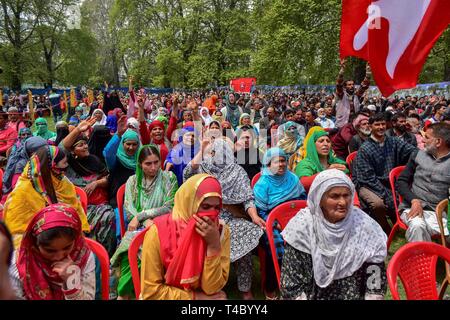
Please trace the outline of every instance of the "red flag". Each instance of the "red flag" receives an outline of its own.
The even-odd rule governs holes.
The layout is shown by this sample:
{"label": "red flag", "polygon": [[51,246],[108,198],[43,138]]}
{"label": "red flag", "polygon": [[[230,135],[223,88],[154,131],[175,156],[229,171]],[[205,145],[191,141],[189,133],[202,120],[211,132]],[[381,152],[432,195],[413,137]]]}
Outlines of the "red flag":
{"label": "red flag", "polygon": [[422,68],[430,51],[440,36],[445,30],[450,22],[450,0],[343,0],[342,9],[340,52],[340,57],[354,56],[369,61],[373,74],[374,79],[382,94],[387,97],[397,90],[415,87]]}
{"label": "red flag", "polygon": [[250,93],[255,85],[256,85],[256,78],[237,78],[239,79],[234,79],[230,81],[230,86],[235,92],[240,93]]}

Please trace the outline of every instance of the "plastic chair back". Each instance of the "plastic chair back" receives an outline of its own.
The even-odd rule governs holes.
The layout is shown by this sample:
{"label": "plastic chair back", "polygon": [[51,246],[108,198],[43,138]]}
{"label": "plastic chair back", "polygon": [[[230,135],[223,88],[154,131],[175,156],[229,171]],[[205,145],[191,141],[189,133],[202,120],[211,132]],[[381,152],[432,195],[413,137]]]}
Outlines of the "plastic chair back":
{"label": "plastic chair back", "polygon": [[273,209],[270,214],[266,222],[266,230],[270,248],[278,283],[280,287],[280,275],[281,277],[280,265],[279,267],[276,251],[275,244],[273,240],[273,234],[274,224],[276,221],[280,225],[281,229],[284,229],[290,220],[292,218],[303,208],[307,207],[307,203],[306,200],[295,200],[293,201],[289,201],[278,206]]}
{"label": "plastic chair back", "polygon": [[87,216],[87,212],[88,200],[86,192],[81,188],[76,186],[75,186],[76,193],[78,196],[80,200],[82,206]]}
{"label": "plastic chair back", "polygon": [[397,283],[397,276],[399,276],[406,292],[406,296],[408,300],[438,300],[438,293],[436,285],[436,266],[438,257],[442,258],[450,263],[450,250],[440,245],[430,242],[416,242],[407,244],[399,249],[394,255],[389,263],[387,271],[387,277],[392,296],[394,300],[400,300]]}
{"label": "plastic chair back", "polygon": [[350,172],[350,176],[351,178],[352,168],[352,164],[355,159],[357,155],[357,151],[353,151],[355,152],[350,153],[346,159],[347,166]]}
{"label": "plastic chair back", "polygon": [[128,252],[129,263],[132,276],[132,279],[134,287],[136,299],[139,299],[140,293],[140,276],[138,264],[138,255],[139,249],[142,245],[145,237],[145,235],[149,228],[146,228],[136,235],[133,239],[130,245]]}
{"label": "plastic chair back", "polygon": [[[448,199],[445,199],[438,204],[436,208],[436,217],[439,225],[440,233],[440,237],[442,246],[447,247],[447,242],[445,238],[444,232],[444,228],[446,228],[447,227],[443,225],[443,216],[444,212],[447,212],[448,206]],[[446,276],[443,282],[442,282],[439,294],[439,299],[443,299],[443,297],[445,294],[447,288],[450,283],[450,265],[446,261],[445,266],[446,272]]]}
{"label": "plastic chair back", "polygon": [[252,178],[251,183],[251,188],[253,189],[257,182],[260,178],[261,176],[261,172],[258,173]]}
{"label": "plastic chair back", "polygon": [[91,250],[97,257],[100,263],[101,273],[101,286],[102,286],[101,290],[102,300],[109,300],[109,292],[110,276],[109,272],[110,266],[110,261],[109,256],[105,248],[99,243],[89,238],[84,238],[87,244]]}
{"label": "plastic chair back", "polygon": [[119,189],[116,196],[116,199],[118,207],[120,223],[120,229],[121,237],[122,239],[126,231],[125,228],[124,211],[123,207],[124,203],[124,197],[126,186],[126,184],[123,184]]}

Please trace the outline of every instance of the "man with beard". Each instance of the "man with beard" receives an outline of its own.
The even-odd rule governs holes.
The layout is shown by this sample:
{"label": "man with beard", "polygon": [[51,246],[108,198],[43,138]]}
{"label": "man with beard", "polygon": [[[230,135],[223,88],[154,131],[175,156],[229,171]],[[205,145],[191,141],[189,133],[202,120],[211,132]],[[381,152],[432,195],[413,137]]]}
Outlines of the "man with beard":
{"label": "man with beard", "polygon": [[382,227],[386,234],[390,234],[391,228],[386,218],[388,214],[393,222],[396,220],[393,199],[389,181],[389,175],[392,169],[399,166],[405,165],[408,161],[412,153],[417,150],[414,146],[395,137],[385,135],[386,129],[386,122],[384,113],[379,113],[369,119],[369,124],[371,127],[371,135],[359,150],[353,166],[352,179],[358,192],[360,201],[367,205],[368,209],[372,216]]}
{"label": "man with beard", "polygon": [[341,62],[341,67],[336,84],[335,100],[336,104],[336,127],[340,128],[349,123],[360,110],[360,106],[365,92],[369,87],[370,83],[371,71],[368,63],[367,65],[365,78],[356,92],[355,91],[354,80],[348,80],[344,82],[345,60],[344,58]]}
{"label": "man with beard", "polygon": [[[401,218],[408,227],[406,234],[406,238],[409,242],[422,241],[431,241],[431,235],[441,234],[435,212],[437,206],[439,202],[449,197],[450,175],[448,174],[450,171],[450,124],[444,123],[431,124],[425,133],[425,150],[413,155],[398,180],[398,190],[404,201],[400,204]],[[444,227],[444,235],[448,237],[449,234],[447,226],[446,215],[444,215],[443,223]]]}
{"label": "man with beard", "polygon": [[353,127],[356,129],[357,133],[352,138],[349,144],[349,153],[353,152],[358,151],[362,144],[367,140],[371,133],[371,130],[368,122],[369,118],[366,116],[362,114],[361,114],[357,116],[357,117],[353,122]]}
{"label": "man with beard", "polygon": [[407,131],[406,120],[406,115],[403,113],[395,113],[391,119],[392,123],[392,128],[386,131],[386,135],[390,136],[394,136],[397,137],[402,140],[413,145],[413,146],[417,147],[417,141],[415,135]]}
{"label": "man with beard", "polygon": [[413,113],[406,117],[406,127],[409,133],[413,134],[415,136],[417,143],[417,147],[421,150],[425,149],[424,148],[424,144],[423,137],[420,131],[421,127],[420,116],[417,114]]}

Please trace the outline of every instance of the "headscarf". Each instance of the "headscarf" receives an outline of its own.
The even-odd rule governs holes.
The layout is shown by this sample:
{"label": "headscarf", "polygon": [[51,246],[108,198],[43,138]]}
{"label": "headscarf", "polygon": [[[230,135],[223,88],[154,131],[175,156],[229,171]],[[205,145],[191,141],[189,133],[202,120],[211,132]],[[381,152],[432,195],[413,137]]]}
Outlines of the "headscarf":
{"label": "headscarf", "polygon": [[94,116],[95,114],[100,112],[102,115],[102,119],[100,121],[96,121],[94,125],[91,127],[95,127],[101,125],[106,125],[107,121],[107,118],[103,111],[100,109],[96,109],[93,113]]}
{"label": "headscarf", "polygon": [[207,250],[207,246],[204,238],[195,231],[196,221],[192,216],[196,214],[200,217],[208,217],[217,224],[218,222],[219,211],[212,211],[203,213],[198,211],[203,200],[209,197],[218,197],[222,200],[222,192],[220,183],[213,177],[206,174],[199,174],[190,178],[180,187],[175,195],[174,206],[172,214],[165,215],[157,217],[154,221],[157,228],[160,242],[160,254],[164,268],[166,271],[164,276],[166,285],[187,289],[194,289],[195,284],[200,282]]}
{"label": "headscarf", "polygon": [[226,103],[226,107],[227,113],[226,118],[225,120],[231,123],[232,127],[232,128],[236,128],[239,124],[240,115],[240,111],[238,106],[236,102],[239,98],[240,97],[236,94],[232,93],[235,97],[235,103],[231,104],[229,100],[229,97],[231,94],[227,96]]}
{"label": "headscarf", "polygon": [[225,120],[223,116],[224,115],[220,116],[216,115],[214,111],[214,114],[212,115],[212,119],[217,122],[220,123],[221,123]]}
{"label": "headscarf", "polygon": [[360,125],[363,120],[367,120],[368,121],[369,119],[370,118],[362,114],[360,114],[354,119],[352,124],[355,129],[360,126]]}
{"label": "headscarf", "polygon": [[136,167],[137,159],[137,151],[133,156],[129,156],[126,152],[124,148],[124,143],[128,141],[136,141],[140,146],[140,142],[138,134],[134,131],[129,129],[123,134],[117,153],[117,157],[123,166],[129,169],[133,169],[133,171]]}
{"label": "headscarf", "polygon": [[[107,174],[105,164],[101,162],[101,161],[96,155],[90,154],[86,157],[81,158],[73,155],[70,151],[68,154],[68,162],[70,166],[79,176],[83,177],[87,177],[96,174],[103,176]],[[89,143],[87,137],[83,135],[79,135],[75,141],[72,148],[74,149],[78,143],[83,142]]]}
{"label": "headscarf", "polygon": [[[203,119],[205,126],[208,126],[211,122],[212,120],[213,122],[213,118],[210,116],[209,112],[209,109],[206,107],[202,107],[199,112],[200,117]],[[205,116],[202,115],[202,111],[205,110],[207,111],[207,115]]]}
{"label": "headscarf", "polygon": [[[324,136],[328,136],[330,134],[322,128],[318,127],[315,131],[314,130],[306,143],[306,154],[305,158],[301,161],[299,165],[301,166],[307,162],[309,167],[313,168],[315,172],[322,172],[324,169],[320,162],[318,153],[315,145],[318,139]],[[330,164],[337,163],[346,165],[346,162],[335,157],[331,148],[328,157],[328,161]]]}
{"label": "headscarf", "polygon": [[377,222],[358,208],[353,206],[353,201],[349,201],[348,213],[344,219],[336,223],[332,223],[325,219],[320,203],[325,193],[334,187],[348,187],[351,191],[351,200],[354,196],[355,188],[350,179],[340,170],[332,169],[321,172],[315,179],[309,191],[307,202],[307,208],[301,210],[288,224],[282,233],[283,238],[291,246],[300,251],[311,255],[313,264],[313,273],[316,284],[322,288],[328,287],[333,281],[349,277],[365,263],[383,263],[387,254],[387,237]]}
{"label": "headscarf", "polygon": [[[298,130],[299,125],[292,121],[288,121],[284,126],[284,133],[283,137],[278,143],[278,147],[282,149],[286,152],[287,155],[291,155],[297,151],[301,146],[303,142],[303,139]],[[290,127],[295,127],[295,130],[293,132],[289,131]]]}
{"label": "headscarf", "polygon": [[[144,177],[144,173],[141,164],[138,163],[140,162],[136,162],[136,168],[135,166],[136,172],[136,176],[137,196],[134,205],[138,213],[142,211],[141,202],[141,195],[143,191],[143,186],[142,188]],[[144,145],[139,148],[139,149],[137,153],[137,160],[140,157],[142,150],[150,146],[154,146],[156,149],[157,147],[153,145]],[[160,157],[159,154],[158,152],[158,157]],[[161,171],[161,169],[157,170]],[[159,172],[156,174],[158,175]]]}
{"label": "headscarf", "polygon": [[164,124],[161,121],[155,120],[150,123],[149,128],[150,136],[152,131],[155,127],[159,127],[163,130],[162,139],[160,140],[156,140],[151,137],[151,141],[150,142],[157,145],[158,146],[161,157],[162,167],[171,149],[171,144],[168,140],[166,136],[165,128]]}
{"label": "headscarf", "polygon": [[67,136],[69,133],[69,128],[68,124],[64,121],[60,121],[56,123],[56,133],[57,133],[55,141],[55,145],[58,146],[60,142],[64,140]]}
{"label": "headscarf", "polygon": [[30,156],[40,148],[47,145],[47,141],[40,137],[31,137],[26,140],[22,146],[13,153],[9,157],[3,178],[3,183],[2,190],[3,194],[9,194],[12,190],[12,184],[13,178],[15,174],[21,174],[26,165],[30,158]]}
{"label": "headscarf", "polygon": [[132,117],[130,118],[128,118],[127,123],[128,128],[133,130],[137,132],[139,132],[139,123],[137,119]]}
{"label": "headscarf", "polygon": [[[42,118],[38,118],[37,120],[36,118],[35,124],[37,128],[36,132],[33,134],[36,136],[42,137],[43,139],[48,140],[56,136],[56,133],[53,132],[48,130],[48,124],[46,119]],[[38,126],[36,125],[41,124]]]}
{"label": "headscarf", "polygon": [[88,142],[89,153],[96,156],[103,161],[104,160],[103,151],[106,146],[111,139],[112,137],[109,128],[105,126],[96,126],[93,130]]}
{"label": "headscarf", "polygon": [[243,119],[246,118],[250,118],[251,120],[251,116],[247,113],[244,113],[240,116],[239,121],[239,127],[244,125],[243,123]]}
{"label": "headscarf", "polygon": [[107,117],[106,126],[109,128],[110,132],[115,133],[117,130],[117,120],[118,120],[116,115],[114,114],[113,113],[113,111],[111,111],[112,114],[108,115]]}
{"label": "headscarf", "polygon": [[[73,126],[75,127],[79,124],[80,120],[78,117],[74,116],[72,116],[69,120],[69,126]],[[70,132],[70,127],[69,130]]]}
{"label": "headscarf", "polygon": [[158,116],[157,116],[155,120],[162,122],[164,125],[164,130],[167,130],[168,124],[169,122],[166,116],[160,115]]}
{"label": "headscarf", "polygon": [[[197,138],[198,134],[194,128],[190,126],[182,129],[179,135],[178,140],[179,143],[171,150],[166,160],[166,162],[173,164],[173,168],[172,170],[175,174],[177,178],[179,187],[183,182],[183,170],[187,165],[195,156],[200,150],[200,144]],[[193,145],[188,145],[184,144],[183,140],[183,136],[190,133],[195,133],[195,140]]]}
{"label": "headscarf", "polygon": [[76,210],[69,206],[64,204],[53,204],[39,211],[33,218],[29,224],[25,233],[20,247],[16,264],[20,278],[23,284],[23,288],[25,296],[28,300],[64,300],[64,294],[62,288],[63,281],[59,275],[53,271],[52,265],[43,258],[37,249],[37,237],[44,232],[59,227],[64,227],[73,229],[76,233],[73,248],[69,254],[75,265],[83,270],[87,263],[91,252],[86,243],[82,234],[82,225]]}
{"label": "headscarf", "polygon": [[286,172],[282,176],[274,174],[270,171],[269,166],[272,159],[276,157],[284,157],[287,161],[288,157],[282,149],[278,148],[271,148],[265,153],[263,160],[263,166],[261,178],[258,181],[254,187],[255,201],[257,207],[267,212],[271,210],[278,205],[286,201],[291,200],[298,199],[302,196],[306,196],[305,190],[300,182],[298,177],[286,168]]}
{"label": "headscarf", "polygon": [[[19,139],[22,144],[32,136],[32,133],[30,128],[25,127],[20,129],[19,130],[19,134],[18,132]],[[28,137],[26,138],[20,138],[21,135],[26,134],[24,133],[28,134]]]}
{"label": "headscarf", "polygon": [[[221,184],[223,195],[223,202],[226,204],[240,204],[254,198],[252,189],[250,187],[250,181],[244,169],[236,163],[236,159],[234,157],[233,144],[223,139],[215,139],[210,148],[214,151],[214,157],[207,155],[200,166],[202,171],[215,177]],[[234,192],[236,189],[236,181],[240,181],[244,184],[248,183],[248,187],[241,187],[240,192]]]}

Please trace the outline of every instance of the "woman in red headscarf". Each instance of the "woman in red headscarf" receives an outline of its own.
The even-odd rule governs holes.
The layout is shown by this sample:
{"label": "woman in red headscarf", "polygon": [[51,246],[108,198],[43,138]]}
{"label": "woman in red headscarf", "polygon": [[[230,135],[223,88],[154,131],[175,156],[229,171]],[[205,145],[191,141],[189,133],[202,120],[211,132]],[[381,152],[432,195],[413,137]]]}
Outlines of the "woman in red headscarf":
{"label": "woman in red headscarf", "polygon": [[76,210],[65,204],[53,204],[43,209],[36,214],[28,226],[21,243],[20,248],[14,253],[10,274],[17,296],[22,299],[33,300],[93,300],[95,296],[95,258],[85,241],[82,233],[81,222]]}
{"label": "woman in red headscarf", "polygon": [[199,174],[188,179],[178,190],[175,196],[175,205],[171,214],[157,217],[145,236],[142,252],[143,253],[141,269],[142,278],[141,285],[141,299],[148,300],[218,300],[227,298],[225,293],[221,291],[228,279],[230,262],[230,232],[228,226],[218,218],[222,205],[222,193],[220,184],[216,178],[206,174]]}

